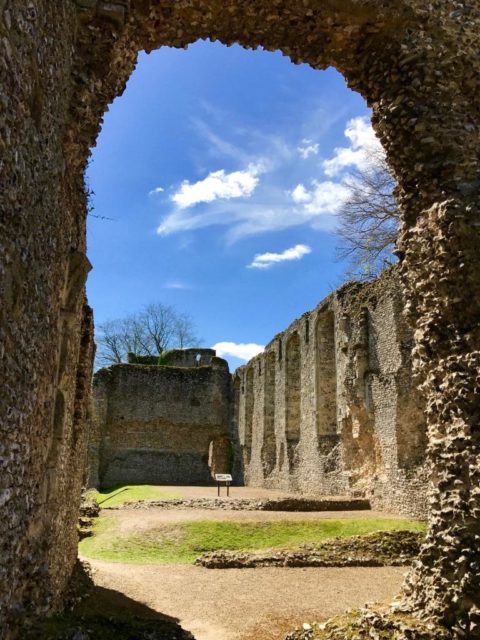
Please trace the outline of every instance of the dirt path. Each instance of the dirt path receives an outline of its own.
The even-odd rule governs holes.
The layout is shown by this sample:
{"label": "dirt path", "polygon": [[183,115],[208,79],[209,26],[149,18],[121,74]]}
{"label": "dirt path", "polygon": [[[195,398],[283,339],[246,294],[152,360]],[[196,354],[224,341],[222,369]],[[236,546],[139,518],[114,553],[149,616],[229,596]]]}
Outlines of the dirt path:
{"label": "dirt path", "polygon": [[114,564],[97,561],[90,561],[95,570],[94,582],[100,586],[119,591],[159,612],[178,618],[181,625],[192,632],[197,640],[281,640],[288,631],[304,622],[321,620],[351,607],[363,606],[366,601],[389,600],[398,592],[405,572],[404,568],[293,569],[281,568],[211,570],[193,566],[138,565]]}
{"label": "dirt path", "polygon": [[[269,568],[213,570],[187,565],[132,565],[88,560],[96,571],[94,578],[97,585],[120,592],[158,612],[177,618],[182,626],[192,632],[197,640],[283,640],[286,633],[304,622],[325,619],[349,608],[363,606],[367,601],[390,600],[399,591],[405,568]],[[123,535],[162,527],[160,526],[196,520],[247,522],[303,521],[358,518],[396,517],[369,511],[327,512],[286,512],[147,508],[146,509],[103,510],[101,518],[116,519],[116,527]],[[262,498],[282,495],[281,492],[240,488],[236,497]],[[212,488],[196,487],[176,488],[185,497],[212,497]]]}

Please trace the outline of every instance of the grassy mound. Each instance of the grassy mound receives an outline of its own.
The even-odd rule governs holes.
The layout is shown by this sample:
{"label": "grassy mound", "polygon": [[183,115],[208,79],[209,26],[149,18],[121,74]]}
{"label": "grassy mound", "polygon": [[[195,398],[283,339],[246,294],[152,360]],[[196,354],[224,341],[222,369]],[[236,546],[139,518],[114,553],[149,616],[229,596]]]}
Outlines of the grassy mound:
{"label": "grassy mound", "polygon": [[97,501],[101,508],[117,508],[122,506],[129,502],[135,502],[140,500],[149,501],[182,499],[181,493],[174,491],[168,491],[152,485],[122,485],[91,492],[93,498]]}
{"label": "grassy mound", "polygon": [[296,549],[302,544],[317,544],[333,538],[367,534],[376,531],[390,531],[397,530],[424,531],[424,525],[415,521],[384,519],[356,519],[305,521],[239,522],[199,521],[184,522],[132,532],[121,531],[117,519],[109,517],[102,517],[94,524],[94,535],[81,541],[79,548],[81,555],[87,558],[116,562],[143,564],[191,564],[201,553],[221,550],[232,551],[252,551],[270,549]]}

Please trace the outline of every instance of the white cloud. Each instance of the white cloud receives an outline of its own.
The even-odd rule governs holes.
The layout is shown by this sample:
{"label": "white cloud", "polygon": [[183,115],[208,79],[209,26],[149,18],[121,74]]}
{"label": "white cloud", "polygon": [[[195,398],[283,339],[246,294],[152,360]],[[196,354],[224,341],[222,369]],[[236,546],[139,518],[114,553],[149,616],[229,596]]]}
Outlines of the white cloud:
{"label": "white cloud", "polygon": [[348,197],[350,192],[347,186],[342,183],[327,181],[322,182],[312,181],[312,189],[307,190],[303,184],[299,184],[291,193],[291,197],[294,202],[301,205],[306,215],[311,216],[309,217],[335,213],[343,204]]}
{"label": "white cloud", "polygon": [[257,186],[259,181],[258,177],[262,170],[261,165],[250,164],[246,170],[227,173],[222,169],[211,173],[204,179],[192,184],[187,180],[183,182],[179,190],[171,196],[171,200],[181,209],[187,208],[200,203],[210,203],[218,199],[228,199],[244,197],[249,197],[253,192]]}
{"label": "white cloud", "polygon": [[319,144],[314,142],[309,139],[303,139],[300,144],[297,148],[299,155],[304,159],[308,159],[309,156],[313,155],[317,155],[319,151]]}
{"label": "white cloud", "polygon": [[240,343],[239,344],[232,342],[220,342],[211,347],[216,350],[218,357],[231,356],[247,361],[264,351],[264,346],[253,343],[246,343],[248,344]]}
{"label": "white cloud", "polygon": [[311,195],[306,189],[303,184],[298,184],[296,188],[291,192],[291,196],[294,202],[300,204],[300,203],[309,202],[311,199]]}
{"label": "white cloud", "polygon": [[338,176],[342,171],[348,167],[353,167],[361,170],[367,167],[371,154],[383,153],[383,149],[372,128],[368,117],[357,117],[348,122],[344,134],[350,141],[350,146],[336,148],[333,157],[323,162],[322,164],[325,174],[330,177]]}
{"label": "white cloud", "polygon": [[279,253],[268,252],[263,254],[257,254],[251,264],[250,263],[247,268],[267,269],[278,263],[289,261],[299,260],[312,252],[311,247],[301,244],[296,245],[296,246]]}
{"label": "white cloud", "polygon": [[149,195],[155,195],[164,192],[164,188],[160,187],[157,187],[149,192]]}
{"label": "white cloud", "polygon": [[309,223],[312,227],[332,230],[334,226],[334,215],[343,201],[347,191],[346,187],[332,183],[313,183],[309,189],[303,186],[304,194],[304,202],[295,202],[291,193],[282,188],[271,185],[263,185],[261,195],[255,199],[224,202],[216,201],[207,206],[189,209],[180,209],[176,208],[164,217],[158,230],[159,235],[166,236],[180,232],[188,232],[216,225],[227,226],[226,242],[231,244],[243,238],[268,232],[282,230]]}
{"label": "white cloud", "polygon": [[314,229],[333,231],[336,225],[335,216],[350,194],[348,177],[350,169],[361,167],[367,162],[369,150],[374,149],[377,153],[381,148],[367,117],[359,117],[348,121],[345,126],[345,135],[349,146],[337,147],[329,158],[324,159],[319,166],[318,161],[298,162],[299,149],[304,149],[308,156],[314,153],[306,150],[315,143],[308,137],[295,136],[295,141],[301,140],[300,146],[281,136],[269,136],[255,131],[239,130],[227,120],[223,123],[237,144],[240,140],[246,151],[241,155],[236,145],[212,133],[209,128],[197,123],[203,138],[214,147],[215,154],[232,160],[236,155],[242,169],[228,173],[226,169],[211,172],[205,171],[206,178],[194,183],[184,180],[172,197],[172,209],[164,213],[157,232],[162,236],[220,225],[226,228],[225,240],[230,244],[248,236],[306,225]]}

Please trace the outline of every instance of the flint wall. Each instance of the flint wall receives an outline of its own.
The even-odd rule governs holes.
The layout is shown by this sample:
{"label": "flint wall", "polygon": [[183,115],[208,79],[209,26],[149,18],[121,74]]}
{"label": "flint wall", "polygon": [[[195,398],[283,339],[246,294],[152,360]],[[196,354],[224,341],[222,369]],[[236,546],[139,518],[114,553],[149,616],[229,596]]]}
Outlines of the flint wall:
{"label": "flint wall", "polygon": [[347,284],[293,323],[269,343],[264,351],[234,373],[234,429],[238,434],[237,443],[246,484],[321,494],[349,494],[369,497],[374,508],[423,517],[426,513],[426,484],[424,468],[426,445],[426,431],[422,403],[412,381],[411,355],[413,335],[402,315],[403,300],[396,270],[391,270],[376,282],[365,284]]}

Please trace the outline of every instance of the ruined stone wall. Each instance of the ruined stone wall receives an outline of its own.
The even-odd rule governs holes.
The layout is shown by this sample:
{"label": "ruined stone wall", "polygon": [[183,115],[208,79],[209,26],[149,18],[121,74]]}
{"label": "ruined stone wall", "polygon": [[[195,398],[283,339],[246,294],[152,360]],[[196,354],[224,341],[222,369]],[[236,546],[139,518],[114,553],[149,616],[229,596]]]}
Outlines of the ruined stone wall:
{"label": "ruined stone wall", "polygon": [[230,377],[227,362],[215,357],[215,363],[191,368],[183,367],[121,364],[98,371],[94,376],[92,420],[93,424],[90,447],[90,485],[107,487],[119,484],[208,484],[212,479],[212,473],[228,473],[230,390]]}
{"label": "ruined stone wall", "polygon": [[11,638],[27,615],[41,615],[61,604],[63,591],[77,556],[77,518],[82,484],[85,478],[86,425],[93,353],[93,323],[91,310],[85,302],[84,283],[90,266],[85,257],[85,219],[78,215],[86,206],[82,176],[69,174],[63,144],[71,114],[70,103],[73,86],[74,45],[77,20],[76,8],[69,2],[56,3],[45,0],[1,0],[0,9],[0,441],[0,638]]}
{"label": "ruined stone wall", "polygon": [[403,302],[397,271],[392,269],[375,282],[366,284],[353,283],[344,286],[273,339],[266,350],[234,373],[234,411],[246,484],[325,494],[351,494],[369,497],[375,509],[426,517],[426,480],[425,476],[426,432],[423,408],[412,379],[411,351],[413,346],[413,333],[402,317]]}
{"label": "ruined stone wall", "polygon": [[[27,612],[40,614],[58,606],[75,558],[75,522],[83,470],[81,394],[76,392],[88,359],[88,326],[81,287],[86,264],[77,271],[75,265],[85,252],[86,202],[83,175],[104,114],[112,100],[121,94],[141,50],[150,51],[163,45],[181,47],[202,38],[281,51],[295,62],[306,62],[318,70],[333,66],[344,75],[350,88],[359,91],[373,110],[372,121],[397,180],[402,224],[398,247],[407,310],[415,331],[414,369],[423,385],[429,431],[430,523],[427,541],[410,576],[403,606],[419,616],[441,621],[458,638],[478,636],[480,621],[480,573],[478,567],[479,492],[480,338],[480,197],[479,170],[480,8],[478,0],[344,0],[337,2],[258,0],[114,0],[0,0],[0,347],[1,413],[0,635],[13,638]],[[286,462],[286,440],[279,444],[279,461]],[[68,289],[77,294],[65,297],[65,281]],[[282,389],[280,374],[274,388]]]}
{"label": "ruined stone wall", "polygon": [[222,360],[216,358],[216,352],[214,349],[196,348],[186,348],[184,349],[175,349],[169,350],[163,353],[163,364],[178,367],[193,367],[212,364],[212,361],[219,360],[218,364],[221,365]]}

